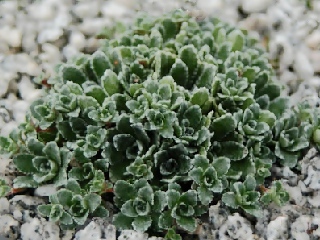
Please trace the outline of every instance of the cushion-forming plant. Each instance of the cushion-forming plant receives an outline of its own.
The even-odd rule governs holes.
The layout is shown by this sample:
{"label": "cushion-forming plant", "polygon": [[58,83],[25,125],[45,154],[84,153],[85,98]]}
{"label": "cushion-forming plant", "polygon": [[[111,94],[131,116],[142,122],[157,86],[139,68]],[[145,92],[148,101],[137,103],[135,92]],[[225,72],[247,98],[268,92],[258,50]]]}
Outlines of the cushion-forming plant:
{"label": "cushion-forming plant", "polygon": [[[166,239],[180,239],[173,229],[177,228],[192,232],[196,230],[198,217],[207,212],[209,204],[220,200],[227,207],[257,216],[261,215],[261,205],[273,201],[281,205],[289,199],[288,193],[283,190],[279,181],[272,182],[271,166],[278,165],[299,169],[299,162],[304,151],[314,143],[320,143],[317,112],[306,104],[290,107],[288,97],[281,95],[282,87],[277,83],[271,66],[264,51],[258,46],[257,41],[245,32],[215,19],[209,18],[199,21],[183,11],[175,11],[160,18],[142,17],[137,19],[133,26],[110,37],[101,48],[92,55],[81,55],[57,67],[56,74],[45,81],[47,94],[32,104],[25,122],[7,138],[0,137],[2,150],[12,154],[14,163],[20,173],[14,181],[13,188],[36,188],[44,184],[53,183],[60,189],[49,198],[49,203],[38,207],[40,213],[59,223],[64,230],[84,224],[88,217],[108,215],[106,200],[114,204],[113,222],[119,229],[133,229],[160,235],[166,235]],[[10,189],[0,181],[1,194],[5,195]],[[265,190],[260,192],[258,187],[264,185]]]}

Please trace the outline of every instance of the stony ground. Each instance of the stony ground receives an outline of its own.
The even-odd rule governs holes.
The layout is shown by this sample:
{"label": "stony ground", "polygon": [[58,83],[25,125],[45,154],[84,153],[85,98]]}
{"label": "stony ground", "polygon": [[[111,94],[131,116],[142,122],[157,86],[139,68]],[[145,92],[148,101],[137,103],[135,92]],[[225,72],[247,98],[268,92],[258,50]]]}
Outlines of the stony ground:
{"label": "stony ground", "polygon": [[[307,99],[317,106],[319,97],[318,93],[320,86],[320,1],[316,0],[200,0],[196,1],[170,0],[53,0],[1,0],[0,5],[0,134],[5,136],[22,121],[30,103],[41,95],[42,91],[33,82],[35,77],[41,74],[45,76],[52,74],[55,64],[64,61],[81,52],[92,53],[100,44],[95,35],[104,27],[118,21],[130,23],[139,12],[147,12],[153,15],[159,15],[172,9],[183,8],[198,16],[216,16],[228,22],[250,30],[258,37],[269,53],[270,60],[276,69],[277,77],[286,86],[286,90],[292,97],[292,105],[303,99]],[[265,211],[264,217],[256,221],[248,217],[229,213],[218,205],[211,206],[208,218],[204,222],[197,239],[266,239],[270,240],[283,239],[301,240],[320,239],[320,158],[313,148],[302,162],[302,172],[298,175],[286,168],[273,169],[274,173],[283,177],[283,184],[292,196],[289,204],[281,208],[270,206]],[[110,240],[121,239],[156,239],[156,238],[131,231],[117,232],[110,220],[94,219],[83,228],[76,231],[61,232],[58,226],[37,215],[36,208],[53,189],[51,185],[36,190],[35,196],[17,195],[10,199],[0,198],[0,234],[10,239],[38,240],[47,239],[106,239]],[[3,156],[0,160],[0,174],[10,183],[10,173],[14,172],[10,160]]]}

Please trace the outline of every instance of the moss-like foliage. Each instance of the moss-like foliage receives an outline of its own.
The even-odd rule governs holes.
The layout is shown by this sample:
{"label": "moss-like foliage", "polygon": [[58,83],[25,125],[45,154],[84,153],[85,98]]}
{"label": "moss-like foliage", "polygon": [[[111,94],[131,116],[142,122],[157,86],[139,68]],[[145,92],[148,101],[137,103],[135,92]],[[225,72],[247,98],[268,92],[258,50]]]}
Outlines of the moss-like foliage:
{"label": "moss-like foliage", "polygon": [[294,168],[311,141],[320,142],[317,114],[307,106],[289,107],[287,98],[281,95],[281,87],[276,81],[272,69],[264,52],[247,33],[215,19],[196,20],[182,11],[176,11],[160,18],[139,17],[133,26],[109,40],[93,55],[82,55],[65,64],[57,65],[57,73],[46,82],[49,87],[46,95],[32,104],[26,122],[7,138],[1,138],[1,145],[3,149],[12,153],[16,167],[22,174],[14,180],[14,188],[34,188],[47,183],[54,183],[60,188],[56,194],[50,197],[50,203],[39,207],[39,212],[53,221],[58,221],[64,229],[83,224],[89,216],[107,216],[105,201],[111,198],[104,198],[106,191],[113,195],[112,202],[115,208],[114,223],[118,228],[152,232],[161,236],[168,230],[167,239],[179,239],[173,229],[177,226],[189,232],[195,231],[198,217],[207,211],[210,203],[220,200],[227,206],[234,209],[241,209],[257,217],[261,212],[261,204],[273,201],[280,204],[288,200],[288,196],[283,190],[279,181],[265,193],[258,192],[258,186],[271,179],[271,165],[281,165]]}

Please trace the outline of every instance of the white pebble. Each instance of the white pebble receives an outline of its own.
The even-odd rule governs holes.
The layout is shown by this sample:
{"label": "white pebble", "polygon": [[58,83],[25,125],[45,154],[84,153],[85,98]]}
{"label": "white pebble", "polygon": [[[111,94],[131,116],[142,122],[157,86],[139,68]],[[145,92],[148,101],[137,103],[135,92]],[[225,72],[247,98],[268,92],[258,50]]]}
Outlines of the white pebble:
{"label": "white pebble", "polygon": [[80,25],[79,23],[79,30],[83,33],[87,35],[93,36],[97,34],[105,27],[109,25],[110,25],[110,20],[101,18],[93,18],[91,19],[83,19],[83,21]]}
{"label": "white pebble", "polygon": [[59,39],[63,34],[63,30],[60,28],[57,27],[53,28],[49,28],[42,30],[39,34],[37,39],[38,43],[40,43],[53,42]]}
{"label": "white pebble", "polygon": [[274,220],[269,223],[267,228],[267,232],[268,240],[287,239],[288,237],[288,217],[286,216],[279,216]]}
{"label": "white pebble", "polygon": [[31,4],[27,9],[28,13],[28,17],[29,16],[35,20],[43,21],[52,19],[54,17],[55,11],[54,13],[54,8],[50,6],[44,2],[40,2],[36,4]]}
{"label": "white pebble", "polygon": [[21,221],[22,220],[22,216],[23,216],[21,211],[17,209],[13,211],[13,216],[16,220]]}
{"label": "white pebble", "polygon": [[99,225],[93,221],[91,221],[84,229],[77,232],[75,238],[75,240],[85,239],[96,240],[100,240],[101,238],[101,229]]}
{"label": "white pebble", "polygon": [[71,59],[71,58],[76,56],[80,54],[80,51],[79,53],[78,49],[71,45],[68,45],[64,47],[62,51],[63,54],[66,59]]}
{"label": "white pebble", "polygon": [[[1,198],[0,199],[0,215],[2,215],[8,213],[9,209],[9,200],[8,202],[7,198],[3,197]],[[0,159],[1,162],[3,160],[1,159]]]}
{"label": "white pebble", "polygon": [[253,240],[253,235],[252,231],[251,226],[247,220],[239,215],[240,214],[236,213],[235,214],[228,216],[228,218],[226,222],[220,227],[219,232],[219,239],[226,239],[227,236],[231,238],[231,239],[246,240]]}
{"label": "white pebble", "polygon": [[116,227],[114,225],[110,224],[107,224],[109,225],[105,228],[104,229],[105,235],[105,239],[108,240],[116,240]]}
{"label": "white pebble", "polygon": [[0,41],[2,41],[6,42],[9,46],[14,47],[20,47],[21,45],[22,38],[22,34],[20,30],[15,28],[11,28],[8,26],[2,26],[0,29]]}
{"label": "white pebble", "polygon": [[316,49],[320,47],[320,31],[314,31],[313,33],[306,37],[305,42],[309,48]]}
{"label": "white pebble", "polygon": [[40,186],[36,189],[34,194],[37,196],[50,196],[56,193],[57,191],[57,187],[53,184],[48,184]]}
{"label": "white pebble", "polygon": [[97,1],[92,1],[88,2],[80,2],[76,5],[73,8],[74,13],[79,17],[82,18],[92,18],[96,16],[99,11],[99,2]]}
{"label": "white pebble", "polygon": [[9,136],[9,134],[10,134],[12,130],[16,129],[18,126],[18,124],[16,122],[12,121],[8,123],[7,123],[0,127],[3,127],[1,128],[0,129],[0,134],[3,136]]}
{"label": "white pebble", "polygon": [[13,105],[13,109],[12,107],[13,112],[13,116],[15,120],[18,124],[23,123],[25,120],[25,116],[28,109],[30,105],[29,103],[23,100],[17,100]]}
{"label": "white pebble", "polygon": [[78,31],[73,31],[71,34],[70,38],[69,39],[69,44],[73,46],[79,50],[79,51],[83,50],[84,46],[85,48],[86,40],[84,34]]}
{"label": "white pebble", "polygon": [[128,9],[124,6],[115,1],[108,1],[102,6],[101,11],[104,16],[108,18],[113,17],[119,17],[125,15],[128,11]]}
{"label": "white pebble", "polygon": [[307,230],[310,225],[311,221],[312,221],[310,216],[302,215],[296,219],[291,225],[291,234],[293,239],[305,240],[309,240],[310,239],[308,234],[306,230]]}
{"label": "white pebble", "polygon": [[[311,62],[313,68],[315,72],[320,72],[320,50],[314,50],[309,53],[309,58]],[[320,49],[320,46],[319,47]]]}
{"label": "white pebble", "polygon": [[0,231],[1,235],[7,235],[7,234],[11,235],[10,233],[12,232],[11,228],[17,228],[19,226],[19,222],[14,219],[11,215],[6,214],[1,216],[0,217]]}
{"label": "white pebble", "polygon": [[297,51],[295,55],[294,61],[294,65],[293,66],[295,70],[299,77],[303,80],[309,80],[313,75],[314,74],[314,70],[308,58],[305,53],[301,51]]}
{"label": "white pebble", "polygon": [[146,234],[139,232],[131,230],[124,230],[120,232],[122,233],[121,234],[118,239],[119,240],[147,240],[147,234]]}
{"label": "white pebble", "polygon": [[261,0],[257,1],[247,0],[242,0],[242,8],[245,12],[250,13],[264,11],[275,1],[272,0]]}
{"label": "white pebble", "polygon": [[29,77],[23,76],[19,84],[18,83],[18,88],[21,96],[23,99],[24,100],[30,103],[31,102],[37,99],[41,96],[42,90],[34,88],[34,84],[31,81]]}

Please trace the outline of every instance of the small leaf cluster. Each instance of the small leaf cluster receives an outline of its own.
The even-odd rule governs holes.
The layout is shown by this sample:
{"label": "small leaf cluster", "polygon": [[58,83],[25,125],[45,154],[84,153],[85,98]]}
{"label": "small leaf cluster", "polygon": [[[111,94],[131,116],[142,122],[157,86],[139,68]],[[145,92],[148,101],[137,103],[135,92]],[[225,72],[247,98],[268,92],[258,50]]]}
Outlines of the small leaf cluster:
{"label": "small leaf cluster", "polygon": [[[47,94],[32,104],[25,122],[7,138],[0,137],[1,150],[11,153],[17,168],[21,174],[14,181],[14,187],[35,188],[43,184],[54,183],[60,190],[49,199],[50,204],[39,206],[39,212],[53,221],[59,222],[63,228],[71,228],[84,223],[89,216],[107,216],[106,201],[111,201],[115,208],[113,221],[118,228],[159,233],[167,232],[166,239],[180,239],[173,230],[178,227],[192,233],[197,227],[197,218],[207,211],[210,204],[221,200],[226,206],[238,210],[242,209],[252,215],[259,216],[261,205],[274,201],[280,205],[289,199],[278,181],[268,192],[261,194],[257,188],[271,178],[271,166],[279,165],[295,168],[304,151],[313,144],[318,145],[320,141],[318,113],[306,104],[290,107],[288,97],[281,95],[282,88],[276,80],[265,53],[247,33],[218,20],[209,18],[199,21],[182,11],[175,11],[160,18],[140,17],[133,26],[120,32],[115,38],[107,39],[102,47],[92,55],[84,54],[56,67],[56,74],[47,79]],[[106,194],[112,194],[112,198],[105,198]],[[105,35],[112,36],[114,32]]]}

